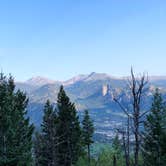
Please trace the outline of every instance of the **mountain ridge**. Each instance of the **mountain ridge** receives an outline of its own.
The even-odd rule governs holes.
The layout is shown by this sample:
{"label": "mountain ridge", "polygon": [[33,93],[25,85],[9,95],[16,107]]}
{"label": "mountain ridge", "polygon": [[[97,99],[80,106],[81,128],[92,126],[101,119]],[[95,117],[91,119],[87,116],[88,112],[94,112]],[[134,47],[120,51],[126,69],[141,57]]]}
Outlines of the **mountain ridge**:
{"label": "mountain ridge", "polygon": [[[88,81],[92,79],[92,80],[97,79],[95,80],[100,79],[107,78],[111,79],[122,80],[130,77],[128,76],[114,76],[107,73],[102,73],[92,72],[89,74],[80,74],[72,77],[68,79],[63,81],[52,79],[46,77],[40,76],[35,76],[28,79],[24,81],[17,81],[15,82],[19,83],[23,84],[24,83],[32,85],[43,85],[48,84],[59,83],[64,85],[68,85],[73,84],[80,81],[84,81],[88,80]],[[166,75],[152,75],[148,77],[150,81],[166,80]]]}
{"label": "mountain ridge", "polygon": [[[64,85],[64,88],[67,94],[70,98],[72,102],[74,102],[79,115],[81,117],[83,113],[82,110],[88,109],[93,120],[96,128],[96,133],[103,133],[103,135],[111,135],[113,127],[118,125],[122,125],[125,120],[125,116],[113,99],[112,94],[115,93],[119,96],[122,101],[123,99],[126,105],[127,102],[125,94],[126,86],[127,80],[126,82],[127,77],[114,77],[104,73],[97,73],[93,72],[86,75],[79,75],[70,79],[66,81],[62,81],[52,80],[46,78],[40,77],[34,78],[30,81],[19,83],[16,82],[16,88],[25,91],[29,97],[28,114],[31,120],[36,126],[40,126],[42,120],[43,110],[43,106],[48,98],[52,103],[56,104],[57,98],[57,93],[58,95],[60,85]],[[152,95],[155,88],[159,87],[164,96],[166,96],[166,76],[153,76],[149,78],[150,84],[149,82],[150,90],[148,96],[145,100],[147,104],[145,109],[148,109],[150,104]]]}

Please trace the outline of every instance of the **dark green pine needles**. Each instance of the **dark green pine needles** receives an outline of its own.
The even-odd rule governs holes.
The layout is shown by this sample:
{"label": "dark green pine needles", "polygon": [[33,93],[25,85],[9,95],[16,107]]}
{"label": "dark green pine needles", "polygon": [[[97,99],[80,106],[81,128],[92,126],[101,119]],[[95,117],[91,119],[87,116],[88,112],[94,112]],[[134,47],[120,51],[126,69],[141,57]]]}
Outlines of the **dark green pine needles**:
{"label": "dark green pine needles", "polygon": [[58,122],[57,129],[58,141],[59,145],[57,147],[57,158],[58,166],[70,166],[75,163],[78,159],[80,155],[81,151],[81,130],[79,120],[74,103],[71,102],[69,98],[66,94],[63,88],[63,86],[61,86],[60,89],[58,96],[57,107],[58,111],[57,109]]}
{"label": "dark green pine needles", "polygon": [[59,91],[57,105],[57,109],[54,109],[52,105],[51,106],[49,101],[46,102],[44,110],[44,114],[43,121],[41,127],[41,133],[37,133],[36,135],[35,144],[35,161],[37,166],[43,166],[47,165],[54,166],[70,166],[74,164],[78,159],[81,153],[81,130],[78,116],[75,107],[73,103],[71,103],[69,98],[66,94],[63,88],[63,86],[61,86]]}
{"label": "dark green pine needles", "polygon": [[15,91],[15,86],[14,81],[12,77],[6,78],[1,72],[0,79],[0,165],[5,166],[21,166],[25,165],[26,166],[30,166],[32,163],[32,156],[31,152],[32,148],[32,134],[34,129],[33,125],[29,125],[29,118],[26,118],[26,113],[27,113],[26,109],[28,101],[25,94],[20,91]]}
{"label": "dark green pine needles", "polygon": [[144,124],[145,128],[144,137],[143,149],[144,165],[147,166],[165,166],[166,162],[166,108],[164,104],[160,93],[159,92],[158,88],[154,94],[153,101],[150,113],[147,117],[147,118]]}
{"label": "dark green pine needles", "polygon": [[35,146],[35,160],[36,166],[43,166],[47,165],[52,166],[56,165],[57,161],[57,132],[56,134],[57,118],[56,111],[50,103],[49,100],[48,100],[45,105],[44,110],[43,123],[42,121],[41,128],[41,133],[36,133]]}
{"label": "dark green pine needles", "polygon": [[94,128],[93,123],[89,115],[88,110],[85,110],[83,122],[82,120],[82,138],[83,144],[86,148],[87,146],[88,157],[88,161],[90,165],[90,156],[91,158],[90,153],[90,146],[93,142],[93,137],[92,139],[94,132]]}

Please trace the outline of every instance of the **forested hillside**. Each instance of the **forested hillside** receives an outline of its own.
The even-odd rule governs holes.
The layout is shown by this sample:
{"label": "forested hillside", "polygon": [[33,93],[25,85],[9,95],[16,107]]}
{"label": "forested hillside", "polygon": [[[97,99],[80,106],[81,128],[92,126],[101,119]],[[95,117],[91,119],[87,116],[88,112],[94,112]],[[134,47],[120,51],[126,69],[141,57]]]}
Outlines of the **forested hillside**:
{"label": "forested hillside", "polygon": [[[107,126],[102,122],[103,118],[102,116],[107,117],[107,113],[101,111],[95,112],[99,114],[96,118],[88,109],[81,111],[81,117],[74,102],[69,97],[63,85],[59,87],[57,95],[54,102],[47,99],[43,108],[42,103],[35,111],[40,110],[42,117],[41,124],[39,119],[39,126],[35,128],[30,117],[28,117],[28,96],[22,91],[15,87],[14,79],[11,76],[7,77],[2,73],[0,79],[0,140],[0,165],[4,166],[13,165],[24,166],[22,165],[51,166],[112,166],[165,166],[166,160],[166,109],[164,93],[160,87],[152,90],[148,77],[144,75],[136,77],[132,69],[131,74],[126,85],[124,85],[123,96],[121,91],[112,91],[109,85],[102,88],[102,97],[111,97],[111,100],[107,100],[107,106],[108,108],[112,106],[109,102],[110,101],[119,109],[114,111],[121,113],[123,118],[119,119],[119,123],[113,120],[107,119]],[[105,133],[100,140],[96,135],[103,126]],[[94,123],[95,118],[99,119]],[[97,126],[97,122],[101,124]],[[44,89],[41,93],[45,92]],[[94,98],[98,96],[93,96]]]}
{"label": "forested hillside", "polygon": [[[125,77],[121,78],[111,76],[107,74],[101,73],[94,73],[94,72],[87,75],[82,75],[76,76],[64,82],[56,81],[41,77],[37,77],[30,79],[25,82],[19,83],[16,82],[16,88],[19,88],[27,93],[28,97],[29,97],[28,114],[31,118],[30,118],[37,128],[39,128],[42,121],[43,111],[44,105],[46,100],[49,99],[51,103],[56,104],[57,100],[57,96],[61,84],[63,85],[66,92],[70,98],[72,102],[74,102],[81,119],[83,115],[83,110],[88,109],[91,117],[93,119],[95,127],[95,140],[109,142],[114,134],[114,128],[120,126],[126,122],[126,117],[123,112],[114,100],[112,96],[116,94],[123,102],[126,106],[130,102],[128,97],[130,96],[126,90],[129,77]],[[166,93],[166,78],[161,76],[149,76],[149,90],[145,98],[146,102],[143,103],[145,109],[150,109],[151,102],[153,94],[156,88],[159,88],[161,92],[165,99]]]}

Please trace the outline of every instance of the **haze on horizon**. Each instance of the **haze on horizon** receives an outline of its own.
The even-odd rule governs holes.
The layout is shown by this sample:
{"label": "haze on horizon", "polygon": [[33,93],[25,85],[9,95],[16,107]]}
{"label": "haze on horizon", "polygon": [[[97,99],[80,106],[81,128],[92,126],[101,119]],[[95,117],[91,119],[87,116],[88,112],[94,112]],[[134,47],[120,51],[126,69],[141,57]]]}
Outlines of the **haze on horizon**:
{"label": "haze on horizon", "polygon": [[16,80],[23,81],[35,76],[42,76],[57,80],[66,80],[79,74],[87,74],[93,71],[99,73],[107,73],[113,76],[128,76],[132,65],[136,73],[147,72],[151,75],[166,75],[166,50],[165,46],[166,42],[166,0],[142,0],[138,1],[126,0],[106,0],[102,1],[98,0],[71,1],[65,0],[57,1],[51,0],[45,1],[35,0],[24,1],[18,0],[7,0],[0,3],[0,68],[6,73],[12,73]]}

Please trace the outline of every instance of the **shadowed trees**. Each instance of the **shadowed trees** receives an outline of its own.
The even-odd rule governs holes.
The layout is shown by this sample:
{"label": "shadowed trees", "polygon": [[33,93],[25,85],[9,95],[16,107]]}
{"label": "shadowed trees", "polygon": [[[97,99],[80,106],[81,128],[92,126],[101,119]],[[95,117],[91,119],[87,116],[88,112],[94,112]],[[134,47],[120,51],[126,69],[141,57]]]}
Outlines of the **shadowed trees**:
{"label": "shadowed trees", "polygon": [[5,77],[1,72],[0,79],[0,165],[15,166],[15,165],[20,166],[25,165],[30,166],[32,163],[32,152],[31,154],[32,146],[32,134],[34,129],[33,125],[30,125],[29,120],[30,119],[25,117],[27,112],[26,108],[28,103],[28,100],[25,94],[19,90],[15,92],[15,86],[13,78],[10,76],[9,78]]}

